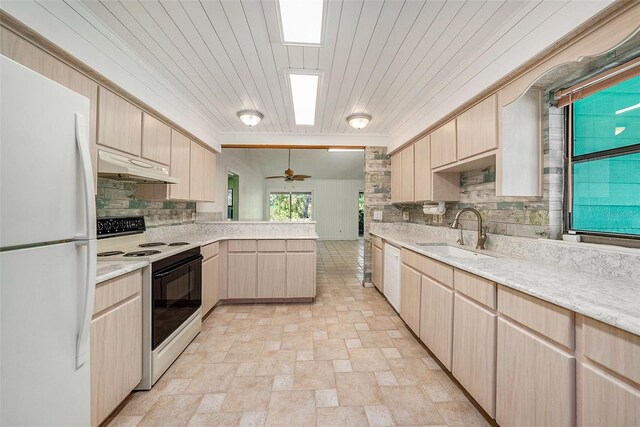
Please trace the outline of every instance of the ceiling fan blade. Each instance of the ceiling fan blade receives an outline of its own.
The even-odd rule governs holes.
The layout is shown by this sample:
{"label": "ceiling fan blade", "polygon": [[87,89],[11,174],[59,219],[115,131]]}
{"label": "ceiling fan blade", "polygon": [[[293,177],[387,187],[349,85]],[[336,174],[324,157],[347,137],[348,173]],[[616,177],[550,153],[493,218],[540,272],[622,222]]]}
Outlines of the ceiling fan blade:
{"label": "ceiling fan blade", "polygon": [[298,181],[303,181],[306,179],[300,176],[296,175],[291,178],[291,180]]}
{"label": "ceiling fan blade", "polygon": [[286,176],[268,176],[270,177],[265,177],[265,179],[279,179],[286,178]]}
{"label": "ceiling fan blade", "polygon": [[296,177],[297,177],[305,179],[307,178],[311,178],[311,176],[309,175],[300,174],[297,174],[293,176]]}

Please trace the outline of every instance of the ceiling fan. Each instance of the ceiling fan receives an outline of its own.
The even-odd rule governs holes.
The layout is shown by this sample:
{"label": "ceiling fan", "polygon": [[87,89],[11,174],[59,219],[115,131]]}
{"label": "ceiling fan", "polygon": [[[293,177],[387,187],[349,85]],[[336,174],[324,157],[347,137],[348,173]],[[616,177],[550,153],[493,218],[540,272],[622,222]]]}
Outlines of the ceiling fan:
{"label": "ceiling fan", "polygon": [[288,169],[284,171],[284,175],[278,176],[269,176],[264,179],[283,179],[288,182],[293,181],[303,181],[308,178],[312,177],[309,175],[295,174],[293,170],[290,168],[291,160],[291,149],[289,149],[288,158],[289,158],[288,163]]}

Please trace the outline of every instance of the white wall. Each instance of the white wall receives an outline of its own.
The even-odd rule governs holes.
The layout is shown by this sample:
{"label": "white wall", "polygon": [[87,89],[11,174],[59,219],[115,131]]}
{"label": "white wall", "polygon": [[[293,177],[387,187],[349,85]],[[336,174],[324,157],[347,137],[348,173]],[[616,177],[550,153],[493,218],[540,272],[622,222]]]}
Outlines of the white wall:
{"label": "white wall", "polygon": [[265,193],[264,210],[264,218],[268,220],[268,192],[273,191],[312,191],[312,220],[317,221],[316,230],[320,239],[331,240],[350,240],[358,238],[358,193],[364,190],[364,180],[336,179],[309,179],[309,180],[292,184],[279,180],[268,181]]}
{"label": "white wall", "polygon": [[227,182],[228,171],[239,175],[239,220],[262,220],[264,211],[265,199],[265,180],[259,168],[254,165],[249,164],[239,157],[227,152],[217,154],[216,187],[216,201],[212,203],[197,203],[197,212],[223,212],[223,216],[226,220],[227,208],[226,202]]}

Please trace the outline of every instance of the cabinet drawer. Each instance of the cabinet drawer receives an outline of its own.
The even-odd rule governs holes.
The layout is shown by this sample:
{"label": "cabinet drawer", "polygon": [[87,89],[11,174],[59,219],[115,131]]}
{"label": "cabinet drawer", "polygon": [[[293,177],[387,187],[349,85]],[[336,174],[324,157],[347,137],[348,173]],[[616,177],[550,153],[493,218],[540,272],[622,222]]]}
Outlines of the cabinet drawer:
{"label": "cabinet drawer", "polygon": [[142,275],[142,269],[96,285],[94,305],[93,313],[96,314],[120,302],[137,293],[141,293]]}
{"label": "cabinet drawer", "polygon": [[528,327],[558,343],[572,350],[575,346],[574,327],[574,315],[571,311],[539,299],[499,285],[498,290],[498,310],[508,317]]}
{"label": "cabinet drawer", "polygon": [[286,243],[287,247],[287,251],[294,252],[310,252],[315,251],[316,245],[316,240],[287,240]]}
{"label": "cabinet drawer", "polygon": [[590,359],[614,371],[640,385],[640,337],[610,326],[589,318],[584,318],[584,355]]}
{"label": "cabinet drawer", "polygon": [[257,247],[259,252],[284,252],[286,249],[286,240],[259,240],[257,243]]}
{"label": "cabinet drawer", "polygon": [[201,247],[201,254],[203,255],[203,259],[206,260],[218,254],[219,252],[219,244],[220,243],[216,242]]}
{"label": "cabinet drawer", "polygon": [[229,240],[228,245],[228,252],[255,252],[257,249],[257,240]]}
{"label": "cabinet drawer", "polygon": [[447,265],[409,250],[402,249],[401,254],[402,262],[430,277],[449,287],[453,288],[453,267]]}
{"label": "cabinet drawer", "polygon": [[495,309],[496,307],[496,283],[460,270],[456,269],[454,273],[454,286],[455,290],[465,295],[490,308]]}
{"label": "cabinet drawer", "polygon": [[383,248],[383,241],[380,237],[376,236],[372,236],[372,240],[373,246],[375,246],[381,249]]}

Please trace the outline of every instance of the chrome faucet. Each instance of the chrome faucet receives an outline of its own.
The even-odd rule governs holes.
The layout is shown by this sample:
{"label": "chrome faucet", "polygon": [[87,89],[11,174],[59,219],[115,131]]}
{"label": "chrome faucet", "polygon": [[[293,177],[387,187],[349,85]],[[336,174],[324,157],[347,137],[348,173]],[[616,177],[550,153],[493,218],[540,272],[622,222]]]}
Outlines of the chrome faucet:
{"label": "chrome faucet", "polygon": [[[485,249],[484,247],[487,237],[482,224],[482,218],[480,214],[476,209],[470,208],[463,208],[457,213],[451,226],[452,230],[460,227],[462,235],[462,226],[459,221],[461,214],[468,211],[472,212],[476,215],[477,219],[478,226],[477,231],[477,238],[476,249]],[[463,244],[462,236],[458,242],[461,244]]]}

